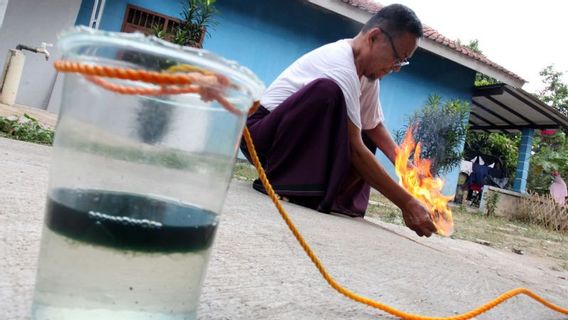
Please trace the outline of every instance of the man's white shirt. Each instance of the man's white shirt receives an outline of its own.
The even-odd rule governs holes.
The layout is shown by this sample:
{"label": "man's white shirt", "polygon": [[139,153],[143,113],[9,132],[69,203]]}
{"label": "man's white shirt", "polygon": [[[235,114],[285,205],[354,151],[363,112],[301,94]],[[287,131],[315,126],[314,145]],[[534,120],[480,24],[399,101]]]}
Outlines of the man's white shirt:
{"label": "man's white shirt", "polygon": [[316,79],[325,78],[333,80],[342,90],[346,105],[348,117],[357,127],[363,130],[374,128],[384,120],[379,98],[379,81],[370,81],[364,76],[360,79],[357,74],[352,48],[347,38],[320,47],[306,54],[297,60],[279,75],[266,91],[260,101],[262,105],[271,112],[289,97],[303,87]]}

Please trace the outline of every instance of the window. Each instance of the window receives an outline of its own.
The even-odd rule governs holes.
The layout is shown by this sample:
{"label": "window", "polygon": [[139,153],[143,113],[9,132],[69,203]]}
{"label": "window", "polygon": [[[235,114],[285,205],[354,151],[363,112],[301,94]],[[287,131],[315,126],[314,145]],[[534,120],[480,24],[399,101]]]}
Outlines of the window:
{"label": "window", "polygon": [[170,34],[176,27],[180,25],[181,21],[178,19],[132,5],[128,5],[121,30],[123,32],[134,32],[138,31],[148,35],[149,34],[154,34],[152,30],[154,26],[160,26],[160,28]]}

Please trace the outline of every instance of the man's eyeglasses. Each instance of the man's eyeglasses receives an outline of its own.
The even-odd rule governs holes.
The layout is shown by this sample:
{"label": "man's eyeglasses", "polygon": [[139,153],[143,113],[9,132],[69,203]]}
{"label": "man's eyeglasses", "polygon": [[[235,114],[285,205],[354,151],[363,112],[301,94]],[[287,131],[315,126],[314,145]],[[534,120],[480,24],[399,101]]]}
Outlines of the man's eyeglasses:
{"label": "man's eyeglasses", "polygon": [[407,58],[401,58],[396,49],[392,38],[390,34],[383,29],[382,28],[380,29],[387,38],[391,47],[394,59],[394,66],[400,68],[409,65],[410,63]]}

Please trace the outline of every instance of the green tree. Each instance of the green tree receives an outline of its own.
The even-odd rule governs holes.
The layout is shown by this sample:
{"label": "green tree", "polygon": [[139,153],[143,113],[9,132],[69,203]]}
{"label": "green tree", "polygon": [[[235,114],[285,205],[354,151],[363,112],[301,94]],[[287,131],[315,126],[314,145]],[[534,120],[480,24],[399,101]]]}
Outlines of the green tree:
{"label": "green tree", "polygon": [[556,109],[568,117],[568,86],[562,81],[563,73],[555,70],[553,65],[549,65],[539,73],[545,86],[545,87],[538,95],[540,99]]}
{"label": "green tree", "polygon": [[[497,80],[482,73],[478,72],[477,71],[474,84],[476,87],[490,85],[500,83]],[[471,41],[464,47],[466,47],[478,54],[483,55],[482,51],[479,47],[479,42],[478,38],[473,40],[469,40]]]}
{"label": "green tree", "polygon": [[[558,170],[563,177],[568,177],[568,139],[566,135],[567,130],[564,127],[564,131],[559,130],[553,135],[544,135],[537,133],[533,140],[533,154],[531,158],[530,166],[527,184],[527,189],[543,194],[548,193],[548,188],[552,179],[550,175],[552,170]],[[549,65],[540,72],[540,76],[545,87],[542,91],[538,93],[537,97],[562,113],[568,116],[568,85],[562,81],[563,73],[555,70],[553,65]]]}
{"label": "green tree", "polygon": [[182,0],[183,9],[180,14],[181,19],[181,23],[171,31],[166,31],[166,26],[157,24],[152,27],[155,36],[179,45],[201,48],[204,37],[209,34],[211,28],[217,24],[213,17],[219,12],[215,7],[216,0]]}
{"label": "green tree", "polygon": [[559,129],[554,135],[550,136],[537,133],[533,139],[533,154],[531,158],[527,183],[527,188],[532,191],[542,194],[548,193],[548,189],[552,180],[551,175],[552,170],[558,170],[563,177],[568,177],[568,140],[565,133]]}
{"label": "green tree", "polygon": [[468,128],[467,121],[469,116],[470,106],[468,102],[457,100],[442,101],[439,95],[433,94],[428,99],[424,107],[410,116],[405,127],[395,132],[394,136],[396,143],[401,143],[405,133],[410,127],[414,128],[413,136],[416,141],[422,143],[422,152],[421,157],[432,160],[431,174],[436,176],[448,171],[459,164],[462,157],[462,147]]}
{"label": "green tree", "polygon": [[[470,159],[481,153],[482,154],[491,155],[500,158],[510,180],[514,179],[515,169],[517,164],[519,136],[496,133],[489,134],[489,133],[468,132],[464,148],[464,154],[465,158]],[[475,87],[497,84],[499,81],[482,73],[477,72],[474,83]],[[479,39],[469,40],[469,42],[465,47],[478,54],[483,55],[483,53],[479,46]],[[461,42],[458,39],[458,44]]]}

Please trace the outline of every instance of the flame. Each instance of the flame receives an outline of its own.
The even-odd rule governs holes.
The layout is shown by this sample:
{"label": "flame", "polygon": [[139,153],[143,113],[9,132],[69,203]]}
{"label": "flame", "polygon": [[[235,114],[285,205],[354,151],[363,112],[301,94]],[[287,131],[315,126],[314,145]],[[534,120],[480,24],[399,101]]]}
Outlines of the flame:
{"label": "flame", "polygon": [[[414,128],[409,126],[402,143],[399,147],[395,163],[396,172],[399,177],[399,183],[428,209],[439,234],[445,236],[451,235],[453,231],[453,224],[452,213],[447,204],[454,197],[442,195],[441,191],[444,185],[444,181],[439,178],[433,177],[430,170],[431,166],[431,159],[420,159],[421,147],[420,143],[416,144],[412,135]],[[413,162],[414,166],[409,166],[408,161],[413,150],[414,152]]]}

